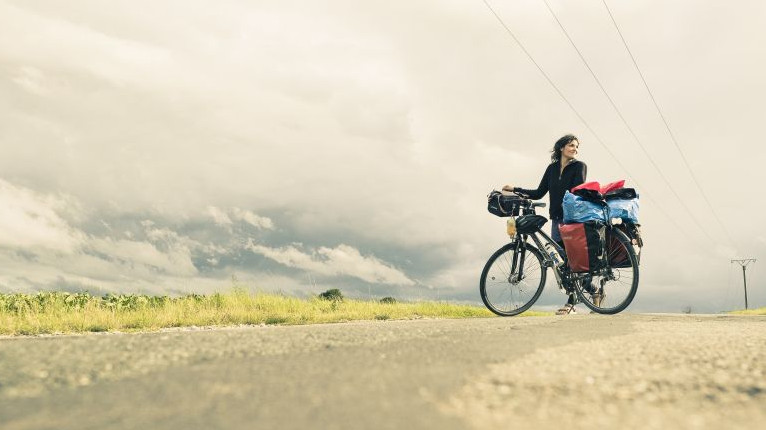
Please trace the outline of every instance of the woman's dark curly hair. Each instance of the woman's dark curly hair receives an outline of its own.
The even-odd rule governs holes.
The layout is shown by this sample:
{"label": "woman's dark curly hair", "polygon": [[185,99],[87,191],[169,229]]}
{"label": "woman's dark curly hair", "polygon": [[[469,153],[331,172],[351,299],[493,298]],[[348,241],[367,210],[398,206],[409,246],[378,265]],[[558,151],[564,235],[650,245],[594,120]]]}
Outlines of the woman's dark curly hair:
{"label": "woman's dark curly hair", "polygon": [[561,157],[561,149],[574,140],[578,140],[579,141],[577,137],[571,134],[567,134],[556,141],[551,152],[551,159],[552,163],[559,162]]}

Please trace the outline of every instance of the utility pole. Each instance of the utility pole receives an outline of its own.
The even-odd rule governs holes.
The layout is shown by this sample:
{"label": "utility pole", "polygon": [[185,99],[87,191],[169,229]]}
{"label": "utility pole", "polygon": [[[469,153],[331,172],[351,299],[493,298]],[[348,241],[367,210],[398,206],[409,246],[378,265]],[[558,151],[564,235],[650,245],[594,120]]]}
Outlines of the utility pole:
{"label": "utility pole", "polygon": [[747,266],[751,263],[755,263],[757,259],[732,259],[731,262],[732,263],[736,262],[740,264],[742,268],[745,298],[745,309],[748,309],[747,291],[746,282],[746,270]]}

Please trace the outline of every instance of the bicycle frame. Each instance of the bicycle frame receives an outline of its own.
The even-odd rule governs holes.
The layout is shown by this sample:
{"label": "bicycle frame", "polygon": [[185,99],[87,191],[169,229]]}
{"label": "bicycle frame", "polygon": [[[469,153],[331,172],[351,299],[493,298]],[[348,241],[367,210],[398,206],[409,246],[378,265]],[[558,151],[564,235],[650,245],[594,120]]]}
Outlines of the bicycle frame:
{"label": "bicycle frame", "polygon": [[[526,252],[526,248],[522,246],[519,253],[519,245],[527,242],[527,238],[531,237],[535,245],[542,255],[544,267],[549,267],[553,269],[554,276],[559,287],[563,291],[569,290],[564,285],[561,269],[547,251],[545,244],[551,245],[559,255],[561,261],[566,261],[565,250],[542,230],[539,229],[530,234],[518,234],[512,239],[515,244],[514,260],[512,263],[512,268],[511,273],[514,273],[519,266],[520,269],[515,280],[509,278],[509,282],[517,282],[523,278],[524,261]],[[535,208],[537,204],[530,204],[524,207],[522,211],[524,215],[536,215]]]}
{"label": "bicycle frame", "polygon": [[[511,273],[515,272],[517,267],[522,268],[518,272],[516,282],[523,277],[524,260],[527,249],[522,246],[519,253],[519,246],[527,241],[530,236],[535,245],[542,255],[544,267],[549,267],[553,269],[554,276],[560,289],[565,290],[563,283],[561,269],[546,250],[545,244],[551,245],[559,255],[562,261],[564,261],[564,249],[547,234],[543,230],[538,230],[530,234],[517,234],[514,240],[516,248],[515,257],[512,263],[512,269]],[[520,261],[515,261],[517,257]]]}

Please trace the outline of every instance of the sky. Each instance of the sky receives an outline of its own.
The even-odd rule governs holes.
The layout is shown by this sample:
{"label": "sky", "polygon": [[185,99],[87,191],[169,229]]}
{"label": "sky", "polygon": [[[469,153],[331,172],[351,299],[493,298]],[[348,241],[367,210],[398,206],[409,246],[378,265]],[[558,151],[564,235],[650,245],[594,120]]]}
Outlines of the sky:
{"label": "sky", "polygon": [[[749,307],[766,306],[766,234],[762,219],[766,203],[759,191],[766,150],[761,142],[766,96],[766,3],[758,0],[723,2],[704,0],[606,2],[652,94],[648,92],[601,0],[567,2],[544,0],[487,1],[524,48],[520,48],[482,0],[148,1],[71,0],[66,2],[1,0],[0,15],[0,292],[29,292],[48,290],[161,294],[208,293],[238,287],[304,296],[339,287],[348,297],[479,302],[478,279],[486,259],[507,241],[505,221],[486,212],[486,194],[507,184],[535,188],[548,164],[551,145],[568,132],[580,137],[579,159],[588,164],[588,179],[603,182],[624,179],[641,194],[640,220],[644,237],[639,292],[630,310],[649,312],[717,312],[744,307],[742,269],[731,259],[756,258],[746,271]],[[540,304],[562,304],[565,299],[550,284]],[[556,20],[557,17],[586,62],[587,68]],[[592,70],[620,113],[611,104],[588,69]],[[672,132],[673,141],[652,100],[652,95]]]}

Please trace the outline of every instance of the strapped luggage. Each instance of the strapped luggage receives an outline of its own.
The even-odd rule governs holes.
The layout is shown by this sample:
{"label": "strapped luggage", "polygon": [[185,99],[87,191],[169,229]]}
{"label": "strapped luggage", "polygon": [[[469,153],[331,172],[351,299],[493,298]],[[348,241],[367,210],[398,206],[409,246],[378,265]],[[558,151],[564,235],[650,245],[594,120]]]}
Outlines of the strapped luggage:
{"label": "strapped luggage", "polygon": [[606,204],[601,197],[600,193],[592,190],[581,189],[576,190],[574,194],[567,191],[564,196],[562,204],[563,212],[563,222],[567,224],[572,223],[581,223],[589,221],[595,221],[606,222],[607,217],[606,213],[607,209]]}
{"label": "strapped luggage", "polygon": [[493,190],[488,196],[488,211],[494,215],[501,217],[519,216],[520,209],[523,199],[516,195],[506,195],[499,191]]}
{"label": "strapped luggage", "polygon": [[605,185],[602,185],[597,181],[586,182],[574,187],[570,190],[573,194],[580,190],[589,190],[601,193],[602,194],[606,194],[611,191],[623,188],[625,180],[617,180],[619,181],[612,182]]}
{"label": "strapped luggage", "polygon": [[604,197],[609,208],[610,218],[620,218],[625,222],[636,224],[638,223],[639,197],[634,188],[621,188],[606,193]]}
{"label": "strapped luggage", "polygon": [[559,229],[564,245],[567,257],[569,267],[572,272],[587,272],[599,270],[605,267],[607,262],[605,252],[605,241],[606,227],[604,223],[597,221],[588,221],[583,223],[564,224],[560,225]]}

